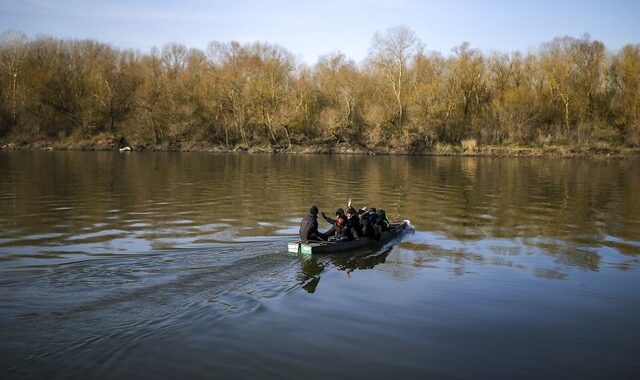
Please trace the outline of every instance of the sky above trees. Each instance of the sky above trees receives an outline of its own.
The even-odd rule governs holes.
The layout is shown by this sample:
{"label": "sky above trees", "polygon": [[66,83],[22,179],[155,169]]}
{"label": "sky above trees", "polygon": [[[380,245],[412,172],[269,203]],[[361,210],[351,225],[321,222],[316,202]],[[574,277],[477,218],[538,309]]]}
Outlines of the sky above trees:
{"label": "sky above trees", "polygon": [[629,43],[640,43],[640,0],[606,1],[579,0],[497,1],[434,1],[390,0],[368,1],[342,0],[306,1],[296,0],[272,1],[237,0],[227,1],[187,0],[183,1],[131,0],[98,1],[90,0],[0,0],[0,31],[11,29],[22,31],[33,37],[41,33],[60,38],[96,39],[123,48],[132,48],[146,51],[152,47],[175,41],[203,50],[210,41],[238,41],[242,43],[258,41],[277,43],[292,52],[299,61],[314,64],[321,55],[338,51],[357,61],[363,60],[369,51],[374,33],[399,24],[409,26],[428,49],[449,55],[452,49],[465,41],[485,52],[536,49],[541,43],[563,35],[578,37],[588,32],[592,38],[603,42],[609,49],[616,50]]}

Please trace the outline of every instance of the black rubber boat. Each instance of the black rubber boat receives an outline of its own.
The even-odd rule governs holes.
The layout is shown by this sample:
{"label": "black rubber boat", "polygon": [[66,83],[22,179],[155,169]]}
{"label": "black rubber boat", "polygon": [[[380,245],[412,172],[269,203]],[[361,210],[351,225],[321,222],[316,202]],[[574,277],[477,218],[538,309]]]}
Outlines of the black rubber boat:
{"label": "black rubber boat", "polygon": [[292,253],[311,254],[336,253],[348,251],[369,246],[380,246],[399,236],[410,227],[410,222],[406,220],[402,222],[392,223],[389,230],[383,232],[381,239],[377,240],[367,237],[363,237],[356,240],[327,241],[303,243],[299,241],[288,243],[288,251]]}

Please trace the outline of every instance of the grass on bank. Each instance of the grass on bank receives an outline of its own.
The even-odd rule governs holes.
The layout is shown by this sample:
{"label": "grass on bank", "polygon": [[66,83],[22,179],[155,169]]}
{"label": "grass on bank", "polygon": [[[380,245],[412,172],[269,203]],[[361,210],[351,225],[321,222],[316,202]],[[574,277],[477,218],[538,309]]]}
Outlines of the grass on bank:
{"label": "grass on bank", "polygon": [[[239,145],[227,147],[217,144],[211,144],[204,141],[189,141],[173,144],[167,143],[156,145],[149,145],[131,146],[132,150],[168,151],[219,152],[269,153],[308,154],[367,154],[371,155],[384,154],[437,155],[514,157],[589,157],[594,156],[613,157],[636,156],[640,155],[640,148],[603,143],[582,144],[578,145],[560,144],[514,144],[486,145],[480,144],[474,139],[467,139],[458,144],[444,143],[436,143],[431,146],[414,149],[386,147],[369,147],[341,142],[337,143],[319,142],[311,142],[307,144],[295,144],[291,146],[274,146],[266,144],[260,144],[253,146],[243,146]],[[121,138],[113,134],[103,133],[87,138],[77,138],[71,137],[60,140],[51,140],[43,139],[32,141],[15,136],[10,140],[0,140],[0,148],[6,150],[69,150],[92,151],[115,151],[127,145]]]}

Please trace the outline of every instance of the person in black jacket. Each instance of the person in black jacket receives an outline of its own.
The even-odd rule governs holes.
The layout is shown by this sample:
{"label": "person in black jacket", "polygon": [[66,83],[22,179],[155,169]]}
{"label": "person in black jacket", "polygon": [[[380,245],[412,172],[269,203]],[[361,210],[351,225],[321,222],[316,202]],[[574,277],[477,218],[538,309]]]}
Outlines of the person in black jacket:
{"label": "person in black jacket", "polygon": [[322,233],[318,231],[318,223],[317,219],[318,209],[314,204],[310,209],[309,214],[304,216],[301,223],[299,232],[300,238],[303,243],[307,243],[309,241],[316,241],[327,240],[327,237]]}
{"label": "person in black jacket", "polygon": [[366,211],[362,210],[363,212],[360,216],[361,221],[362,225],[362,234],[376,240],[380,240],[382,233],[382,228],[379,222],[380,218],[380,215],[376,209],[377,208],[372,208]]}
{"label": "person in black jacket", "polygon": [[349,202],[349,206],[347,210],[346,215],[348,222],[348,234],[351,238],[356,240],[360,238],[361,230],[361,225],[359,216],[358,211],[351,206],[351,202]]}

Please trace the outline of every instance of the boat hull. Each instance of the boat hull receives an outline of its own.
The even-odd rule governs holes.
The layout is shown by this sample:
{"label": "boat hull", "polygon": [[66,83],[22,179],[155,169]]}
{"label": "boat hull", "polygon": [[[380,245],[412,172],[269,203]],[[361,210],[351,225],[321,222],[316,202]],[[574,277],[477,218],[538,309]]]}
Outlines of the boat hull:
{"label": "boat hull", "polygon": [[388,231],[384,231],[380,240],[376,240],[368,237],[363,237],[357,240],[337,241],[328,241],[301,243],[301,241],[288,243],[288,251],[291,253],[296,253],[308,255],[314,254],[333,253],[345,252],[369,246],[379,246],[401,235],[409,226],[409,222],[406,221],[398,223],[392,223]]}

